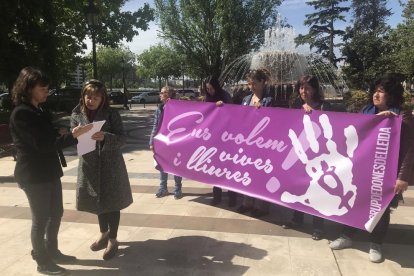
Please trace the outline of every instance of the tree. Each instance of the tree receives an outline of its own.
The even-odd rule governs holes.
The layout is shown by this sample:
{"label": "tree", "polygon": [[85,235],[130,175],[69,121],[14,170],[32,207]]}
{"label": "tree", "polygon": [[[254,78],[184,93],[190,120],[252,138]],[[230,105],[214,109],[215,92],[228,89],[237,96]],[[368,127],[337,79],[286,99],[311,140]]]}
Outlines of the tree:
{"label": "tree", "polygon": [[161,36],[168,41],[177,52],[185,58],[186,65],[191,68],[196,76],[201,78],[210,74],[220,75],[224,67],[236,58],[246,54],[253,49],[257,49],[263,41],[265,29],[272,25],[276,18],[276,8],[282,0],[155,0],[156,12],[160,22]]}
{"label": "tree", "polygon": [[145,51],[137,57],[138,61],[137,74],[145,78],[154,78],[158,80],[160,89],[162,84],[162,80],[168,81],[169,77],[178,77],[182,75],[183,69],[183,60],[179,54],[169,47],[160,44],[155,46],[151,46],[149,50],[145,50]]}
{"label": "tree", "polygon": [[128,72],[135,68],[135,62],[136,58],[134,54],[127,48],[123,47],[116,48],[106,47],[99,47],[97,50],[97,62],[99,70],[99,78],[103,81],[109,82],[109,87],[111,91],[113,86],[113,81],[116,79],[123,83],[122,79]]}
{"label": "tree", "polygon": [[[0,83],[4,82],[10,88],[18,73],[22,67],[30,65],[39,67],[48,72],[55,84],[63,80],[68,72],[72,71],[81,60],[81,56],[86,46],[84,42],[88,32],[85,17],[83,11],[88,1],[72,1],[24,0],[2,0],[0,4],[1,15],[0,20],[0,44],[2,51],[0,58]],[[121,11],[121,7],[125,4],[126,0],[100,0],[95,3],[99,10],[100,25],[96,28],[97,38],[97,43],[103,45],[116,46],[123,38],[130,42],[134,36],[138,34],[138,29],[147,30],[149,21],[153,20],[153,10],[146,4],[134,12],[127,12]]]}
{"label": "tree", "polygon": [[397,25],[396,29],[392,30],[390,35],[389,44],[391,46],[392,52],[389,60],[394,61],[395,67],[394,71],[402,73],[412,82],[414,77],[414,42],[412,38],[414,37],[414,0],[409,0],[404,7],[402,15],[404,19],[403,23]]}
{"label": "tree", "polygon": [[385,23],[387,17],[391,15],[390,10],[386,8],[386,0],[353,0],[352,4],[353,14],[353,26],[348,28],[344,37],[345,41],[344,47],[342,51],[345,61],[345,65],[343,71],[351,86],[357,88],[366,89],[369,83],[375,78],[391,70],[392,63],[389,62],[390,44],[387,42],[389,30],[389,26]]}
{"label": "tree", "polygon": [[305,2],[309,5],[314,7],[314,9],[318,11],[307,15],[304,23],[306,26],[310,26],[309,33],[305,35],[298,35],[295,41],[298,45],[305,44],[309,44],[311,49],[316,48],[321,55],[326,58],[334,65],[339,61],[334,52],[336,47],[341,46],[341,44],[335,43],[335,37],[339,36],[342,37],[345,33],[343,30],[335,29],[334,23],[337,21],[345,21],[345,16],[342,14],[349,11],[349,7],[343,7],[339,4],[348,0],[316,0],[314,1]]}

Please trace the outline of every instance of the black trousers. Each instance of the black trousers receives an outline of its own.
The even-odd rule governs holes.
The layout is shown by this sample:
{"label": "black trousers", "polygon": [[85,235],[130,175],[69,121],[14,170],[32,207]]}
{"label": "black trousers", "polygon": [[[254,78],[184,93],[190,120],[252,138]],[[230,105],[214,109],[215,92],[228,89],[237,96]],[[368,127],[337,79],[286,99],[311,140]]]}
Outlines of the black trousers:
{"label": "black trousers", "polygon": [[[382,244],[390,224],[390,207],[388,207],[372,232],[369,234],[369,238],[370,242],[380,244]],[[358,229],[348,226],[344,226],[342,234],[346,236],[346,237],[353,238],[354,235]]]}
{"label": "black trousers", "polygon": [[114,239],[116,239],[120,220],[120,211],[116,211],[112,212],[104,213],[98,215],[98,219],[101,233],[105,233],[109,231],[109,238]]}
{"label": "black trousers", "polygon": [[55,252],[58,248],[58,240],[57,238],[63,213],[62,192],[62,187],[60,179],[48,183],[20,185],[20,186],[25,192],[29,202],[32,216],[31,239],[33,249],[32,256],[39,263],[45,263],[48,259],[48,252]]}
{"label": "black trousers", "polygon": [[[323,231],[324,225],[324,219],[317,216],[313,216],[312,222],[314,230]],[[292,221],[299,224],[303,224],[304,220],[304,213],[300,211],[295,210],[293,214],[293,216]]]}
{"label": "black trousers", "polygon": [[[223,190],[221,188],[213,186],[213,197],[216,199],[221,200],[221,195],[223,192]],[[235,201],[237,197],[237,193],[229,190],[226,192],[229,197],[230,202],[231,200]]]}

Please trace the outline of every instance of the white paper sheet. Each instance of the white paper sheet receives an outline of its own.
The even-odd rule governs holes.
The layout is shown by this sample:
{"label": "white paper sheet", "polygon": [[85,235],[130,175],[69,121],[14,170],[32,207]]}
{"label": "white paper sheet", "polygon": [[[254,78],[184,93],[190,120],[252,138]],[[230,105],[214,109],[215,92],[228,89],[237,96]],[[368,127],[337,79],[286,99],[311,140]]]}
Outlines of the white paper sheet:
{"label": "white paper sheet", "polygon": [[78,141],[77,148],[78,156],[80,156],[90,152],[96,149],[96,141],[91,138],[92,135],[101,130],[102,127],[105,122],[105,120],[101,120],[103,121],[97,121],[92,123],[93,126],[92,129],[85,133],[77,137]]}

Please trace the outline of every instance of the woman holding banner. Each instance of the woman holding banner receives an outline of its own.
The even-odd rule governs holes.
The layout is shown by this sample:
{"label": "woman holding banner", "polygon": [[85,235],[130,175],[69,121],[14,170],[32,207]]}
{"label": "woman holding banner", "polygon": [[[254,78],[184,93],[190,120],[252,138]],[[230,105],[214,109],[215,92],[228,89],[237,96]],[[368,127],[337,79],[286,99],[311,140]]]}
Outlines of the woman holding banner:
{"label": "woman holding banner", "polygon": [[[363,108],[362,113],[367,114],[376,114],[382,116],[393,116],[402,115],[403,122],[401,128],[398,176],[394,187],[395,197],[385,211],[374,229],[370,234],[370,245],[369,258],[371,262],[378,263],[384,260],[381,248],[381,245],[389,227],[390,219],[390,208],[396,208],[398,205],[398,201],[402,199],[402,193],[407,190],[408,182],[410,178],[414,160],[414,147],[413,143],[414,139],[413,133],[412,116],[410,112],[403,110],[402,105],[404,101],[403,94],[403,87],[396,77],[391,75],[387,75],[375,81],[370,87],[369,100],[369,104]],[[348,226],[344,226],[343,231],[340,237],[330,243],[330,249],[337,250],[352,247],[352,238],[357,229]]]}
{"label": "woman holding banner", "polygon": [[[300,77],[295,86],[295,93],[294,97],[298,97],[293,108],[302,108],[306,113],[310,113],[313,110],[330,111],[331,107],[329,103],[323,100],[323,94],[320,87],[318,79],[314,76],[308,75]],[[324,224],[324,219],[313,215],[313,229],[312,240],[318,240],[322,239]],[[303,223],[304,219],[304,213],[300,211],[295,210],[292,219],[287,223],[281,226],[285,229],[301,227]]]}
{"label": "woman holding banner", "polygon": [[77,197],[76,206],[78,210],[97,214],[100,231],[100,237],[89,247],[93,251],[105,249],[102,259],[107,260],[112,258],[116,255],[118,248],[117,235],[120,219],[120,210],[129,206],[132,202],[132,195],[128,176],[125,163],[122,155],[121,148],[124,144],[126,139],[123,128],[122,120],[120,115],[117,110],[110,107],[108,101],[106,89],[103,83],[97,80],[91,80],[84,84],[81,93],[80,104],[74,108],[71,117],[71,127],[73,128],[79,125],[86,125],[96,121],[106,120],[100,131],[93,134],[91,138],[96,141],[96,149],[81,156],[79,160],[77,186]]}
{"label": "woman holding banner", "polygon": [[[205,79],[206,98],[205,99],[206,102],[214,102],[217,106],[221,106],[225,103],[232,103],[232,99],[228,92],[223,89],[222,88],[217,77],[215,76],[210,76]],[[221,202],[222,196],[222,189],[218,187],[213,187],[213,198],[211,201],[211,205],[216,206]],[[237,202],[237,193],[229,190],[228,193],[229,202],[228,203],[229,207],[235,206]]]}
{"label": "woman holding banner", "polygon": [[[264,69],[250,70],[246,75],[246,79],[248,83],[249,89],[253,92],[244,98],[241,105],[252,106],[257,108],[264,107],[269,107],[273,106],[274,101],[269,92],[269,88],[267,84],[270,79],[270,73]],[[266,215],[269,213],[270,203],[266,201],[261,200],[245,195],[244,194],[242,205],[236,211],[242,214],[250,211],[252,216],[258,218]]]}

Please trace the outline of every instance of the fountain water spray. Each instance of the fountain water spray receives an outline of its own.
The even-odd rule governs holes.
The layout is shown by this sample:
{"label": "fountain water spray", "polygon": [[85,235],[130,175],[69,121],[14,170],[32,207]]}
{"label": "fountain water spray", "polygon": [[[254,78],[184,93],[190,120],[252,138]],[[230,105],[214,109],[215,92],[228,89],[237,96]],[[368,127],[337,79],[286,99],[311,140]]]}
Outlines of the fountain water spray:
{"label": "fountain water spray", "polygon": [[279,15],[275,25],[271,28],[265,31],[264,42],[259,50],[242,56],[226,66],[220,77],[220,79],[225,86],[233,86],[238,83],[243,83],[247,71],[263,68],[269,71],[274,92],[274,96],[281,106],[287,105],[289,97],[293,90],[293,86],[300,77],[308,74],[317,76],[324,92],[326,99],[341,98],[344,91],[348,89],[345,83],[338,73],[336,68],[325,59],[317,54],[312,54],[296,47],[294,40],[296,34],[293,27],[283,26]]}

